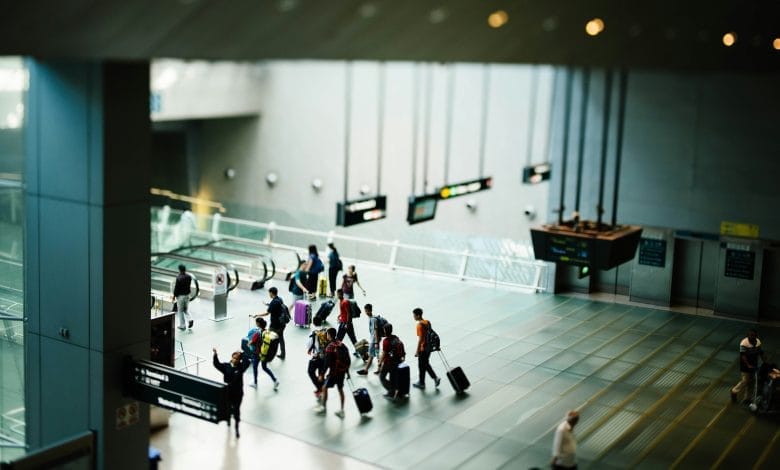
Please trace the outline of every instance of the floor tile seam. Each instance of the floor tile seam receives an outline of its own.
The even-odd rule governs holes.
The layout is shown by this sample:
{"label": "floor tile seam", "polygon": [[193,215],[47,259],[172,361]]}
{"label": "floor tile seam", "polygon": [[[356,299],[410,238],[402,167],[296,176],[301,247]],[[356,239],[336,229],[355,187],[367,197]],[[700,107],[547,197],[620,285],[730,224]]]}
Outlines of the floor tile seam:
{"label": "floor tile seam", "polygon": [[[476,459],[488,448],[496,445],[504,438],[499,438],[495,440],[489,445],[485,448],[483,448],[481,452],[471,456],[465,460],[455,467],[455,470],[462,469],[472,461]],[[499,468],[521,453],[525,449],[518,449],[516,453],[512,456],[503,461],[499,464]]]}
{"label": "floor tile seam", "polygon": [[[663,394],[662,398],[653,403],[650,407],[642,412],[639,420],[624,431],[624,436],[629,434],[645,419],[649,419],[655,410],[672,398],[672,394],[689,383],[695,371],[685,375],[685,379]],[[613,441],[611,446],[601,452],[593,461],[597,462],[605,456],[616,446],[620,439]],[[643,390],[641,386],[615,407],[624,407],[627,402],[633,399],[637,394]],[[715,349],[695,370],[703,368],[706,362],[714,358],[718,352]],[[661,369],[654,377],[659,377],[666,369]],[[716,383],[713,381],[708,390]],[[697,345],[694,343],[691,349]],[[701,394],[703,397],[706,391]],[[722,376],[725,376],[725,370]],[[697,402],[699,398],[697,395]]]}
{"label": "floor tile seam", "polygon": [[[704,396],[706,396],[726,375],[729,371],[725,371],[719,376],[719,380],[713,381],[706,389],[701,392],[689,403],[687,407],[675,416],[663,430],[659,431],[658,434],[632,462],[631,467],[635,467],[649,455],[662,441],[672,429],[683,423],[690,413],[696,409]],[[721,411],[722,413],[725,409],[724,407]]]}
{"label": "floor tile seam", "polygon": [[[408,421],[414,420],[419,418],[418,414],[410,414],[397,421],[391,422],[386,422],[387,426],[383,428],[381,432],[386,432],[393,429],[398,423]],[[427,416],[424,418],[434,422],[432,426],[434,428],[446,422],[444,420],[434,419],[428,418]],[[358,444],[358,445],[350,447],[346,451],[351,452],[360,447],[364,444]],[[415,439],[412,436],[410,439],[402,441],[404,445],[409,442]]]}
{"label": "floor tile seam", "polygon": [[[644,384],[640,385],[616,405],[612,406],[613,412],[602,417],[596,424],[602,425],[609,419],[617,413],[619,409],[623,409],[626,403],[630,402],[634,397],[642,391],[649,388],[647,384],[651,384],[665,373],[668,372],[660,367]],[[628,374],[633,373],[639,366],[643,366],[656,354],[674,339],[670,338],[662,344],[658,346],[656,350],[646,356],[642,361],[626,371],[611,384],[591,398],[591,402],[597,398],[606,394],[606,390],[610,389],[616,383],[620,383],[626,378]],[[701,339],[679,353],[674,358],[674,360],[678,359],[686,354],[700,343]],[[580,436],[581,440],[590,434],[587,432]],[[717,351],[713,351],[710,356],[714,356]]]}
{"label": "floor tile seam", "polygon": [[778,428],[770,442],[765,447],[763,451],[754,464],[753,470],[757,470],[761,468],[769,457],[771,451],[774,447],[779,442],[780,438],[780,428]]}
{"label": "floor tile seam", "polygon": [[[592,300],[584,303],[567,314],[561,317],[557,317],[555,321],[550,324],[542,326],[531,332],[519,338],[520,340],[538,333],[542,329],[554,324],[564,319],[568,318],[576,312],[588,306],[593,304]],[[603,308],[596,313],[600,312],[609,308],[609,304],[604,304]],[[579,322],[578,325],[582,324],[585,320],[574,319]],[[549,312],[541,312],[536,315],[542,315]],[[571,330],[571,328],[568,330],[567,331]]]}
{"label": "floor tile seam", "polygon": [[[556,304],[552,306],[548,309],[541,311],[533,312],[534,314],[539,315],[548,314],[558,308],[565,305],[576,300],[572,298],[566,298],[563,302]],[[524,308],[517,313],[520,313],[526,311],[534,307],[536,305],[531,305]],[[581,306],[574,309],[576,310],[585,306],[589,304],[587,301]],[[554,298],[560,298],[553,294]],[[545,301],[543,299],[540,303]]]}
{"label": "floor tile seam", "polygon": [[[480,434],[489,440],[487,444],[482,446],[478,449],[471,452],[469,454],[466,458],[462,460],[461,464],[465,463],[465,462],[474,458],[482,453],[486,449],[498,441],[496,441],[494,436],[476,429],[477,428],[469,428],[465,433],[461,435],[456,439],[449,442],[441,449],[443,449],[472,432]],[[415,466],[419,466],[420,463],[434,456],[432,453],[426,455],[426,458],[415,463]]]}
{"label": "floor tile seam", "polygon": [[723,462],[742,438],[748,433],[749,429],[753,427],[757,421],[757,417],[754,413],[748,420],[732,438],[729,443],[723,449],[717,460],[712,464],[711,468],[716,469],[720,468]]}
{"label": "floor tile seam", "polygon": [[[453,440],[448,441],[442,441],[441,445],[435,448],[426,448],[427,453],[423,455],[421,459],[408,462],[406,468],[414,468],[418,464],[433,454],[449,445]],[[470,431],[471,429],[458,425],[447,423],[451,426],[458,428],[462,431],[453,439],[458,439]],[[394,450],[382,455],[378,456],[378,460],[382,461],[387,457],[396,453],[398,450]],[[402,447],[415,440],[416,437],[405,442]],[[444,422],[440,423],[444,425]]]}
{"label": "floor tile seam", "polygon": [[[486,414],[482,420],[474,424],[471,429],[475,430],[484,423],[495,416],[516,403],[520,400],[529,395],[533,391],[529,389],[529,391],[521,395],[516,396],[515,400],[508,402],[502,406],[492,409],[490,415]],[[490,398],[500,393],[500,389],[492,394],[485,397],[482,402],[486,401]],[[451,424],[455,424],[450,420],[463,413],[458,413],[458,414],[445,421]],[[464,410],[464,413],[470,410],[470,409]],[[490,406],[496,406],[491,403]]]}

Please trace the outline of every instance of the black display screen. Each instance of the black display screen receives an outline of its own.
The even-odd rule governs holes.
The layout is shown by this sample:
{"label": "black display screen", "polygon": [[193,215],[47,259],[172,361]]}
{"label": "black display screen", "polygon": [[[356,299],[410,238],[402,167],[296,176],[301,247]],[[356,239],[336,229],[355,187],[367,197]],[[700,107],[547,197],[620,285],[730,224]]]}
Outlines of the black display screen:
{"label": "black display screen", "polygon": [[755,253],[751,251],[732,249],[726,249],[725,271],[724,274],[727,277],[750,280],[753,280],[753,275],[755,268]]}
{"label": "black display screen", "polygon": [[407,221],[410,225],[431,220],[434,219],[437,207],[438,195],[434,194],[435,195],[416,196],[410,196],[408,206]]}
{"label": "black display screen", "polygon": [[563,262],[568,264],[583,265],[590,265],[591,255],[592,245],[591,240],[580,237],[573,237],[562,235],[551,235],[548,239],[546,260]]}
{"label": "black display screen", "polygon": [[667,243],[666,240],[641,238],[639,244],[639,253],[638,264],[662,268],[665,267],[665,263]]}

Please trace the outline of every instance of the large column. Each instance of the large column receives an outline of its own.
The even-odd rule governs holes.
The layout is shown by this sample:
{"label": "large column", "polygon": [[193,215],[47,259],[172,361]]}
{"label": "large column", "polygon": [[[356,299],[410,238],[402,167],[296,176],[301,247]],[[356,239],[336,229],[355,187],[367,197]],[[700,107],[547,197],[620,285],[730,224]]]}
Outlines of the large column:
{"label": "large column", "polygon": [[150,329],[148,311],[150,234],[148,197],[149,179],[149,63],[104,63],[31,60],[25,162],[26,235],[25,240],[26,389],[25,394],[28,445],[33,449],[89,429],[97,431],[99,469],[134,469],[147,468],[148,406],[140,406],[140,422],[124,427],[117,425],[117,410],[133,400],[122,395],[122,364],[126,356],[148,358]]}

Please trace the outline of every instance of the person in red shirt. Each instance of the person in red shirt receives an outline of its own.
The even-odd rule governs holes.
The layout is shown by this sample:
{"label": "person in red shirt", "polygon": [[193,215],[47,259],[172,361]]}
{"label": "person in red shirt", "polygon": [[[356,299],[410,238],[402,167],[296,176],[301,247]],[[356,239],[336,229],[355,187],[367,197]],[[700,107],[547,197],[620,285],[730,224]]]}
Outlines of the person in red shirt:
{"label": "person in red shirt", "polygon": [[[350,314],[350,301],[344,297],[343,289],[339,289],[336,291],[337,295],[339,308],[338,323],[338,328],[336,338],[337,340],[342,341],[347,334],[354,347],[357,342],[351,315]],[[355,350],[354,354],[356,357],[360,357],[359,353]]]}

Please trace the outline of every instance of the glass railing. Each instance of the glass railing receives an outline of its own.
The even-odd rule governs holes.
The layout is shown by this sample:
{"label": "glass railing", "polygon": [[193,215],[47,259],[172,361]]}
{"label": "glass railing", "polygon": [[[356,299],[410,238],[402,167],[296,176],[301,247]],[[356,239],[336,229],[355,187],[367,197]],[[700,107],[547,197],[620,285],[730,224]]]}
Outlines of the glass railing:
{"label": "glass railing", "polygon": [[500,255],[480,253],[469,250],[459,251],[392,241],[386,241],[277,225],[229,218],[218,215],[196,215],[190,212],[154,207],[151,214],[153,248],[164,246],[169,250],[200,244],[207,240],[249,240],[269,248],[282,271],[294,267],[294,258],[289,252],[305,254],[310,243],[322,248],[329,242],[334,242],[343,258],[394,270],[403,270],[496,286],[525,289],[540,292],[548,290],[548,276],[549,264],[531,258],[530,242],[510,242],[505,254]]}

